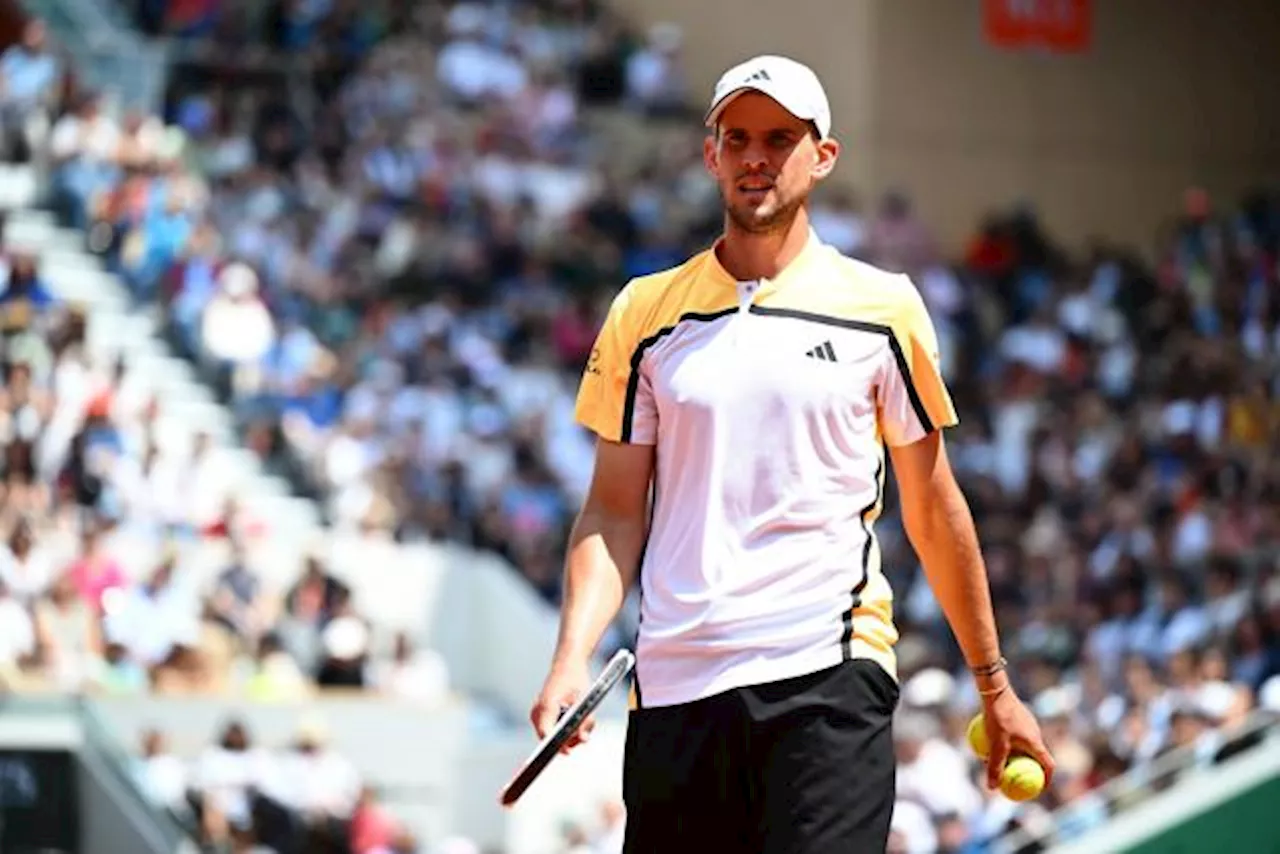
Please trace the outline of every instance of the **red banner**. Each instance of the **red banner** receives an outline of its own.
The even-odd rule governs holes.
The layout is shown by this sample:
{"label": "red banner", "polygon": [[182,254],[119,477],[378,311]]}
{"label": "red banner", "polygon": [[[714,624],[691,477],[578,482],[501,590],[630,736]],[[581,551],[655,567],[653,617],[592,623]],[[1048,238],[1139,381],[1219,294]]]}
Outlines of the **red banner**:
{"label": "red banner", "polygon": [[1088,48],[1091,40],[1091,0],[984,0],[983,9],[985,35],[990,43],[1005,49],[1044,49],[1061,52],[1082,52]]}

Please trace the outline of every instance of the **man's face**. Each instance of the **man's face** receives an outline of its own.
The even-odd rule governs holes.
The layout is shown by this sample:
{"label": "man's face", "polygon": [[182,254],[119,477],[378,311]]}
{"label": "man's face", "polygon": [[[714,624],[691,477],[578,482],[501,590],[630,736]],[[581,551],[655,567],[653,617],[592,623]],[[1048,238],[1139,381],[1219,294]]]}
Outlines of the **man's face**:
{"label": "man's face", "polygon": [[839,144],[834,140],[817,141],[810,124],[792,115],[771,98],[756,92],[748,92],[735,98],[721,113],[715,135],[704,143],[704,163],[717,181],[727,213],[736,226],[750,233],[766,233],[786,229],[816,183],[829,175],[839,154]]}

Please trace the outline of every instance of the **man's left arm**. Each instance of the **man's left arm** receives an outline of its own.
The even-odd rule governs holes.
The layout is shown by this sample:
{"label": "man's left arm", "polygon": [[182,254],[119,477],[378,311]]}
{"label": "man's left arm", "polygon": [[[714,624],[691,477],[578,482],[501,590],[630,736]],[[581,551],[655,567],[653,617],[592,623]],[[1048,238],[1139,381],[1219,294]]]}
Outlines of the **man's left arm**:
{"label": "man's left arm", "polygon": [[971,670],[982,698],[990,749],[987,765],[988,784],[995,789],[1012,748],[1039,760],[1050,780],[1054,767],[1035,719],[1017,697],[1004,669],[987,576],[972,515],[947,458],[942,430],[959,422],[940,369],[936,335],[922,299],[910,285],[891,335],[892,365],[888,365],[877,392],[881,430],[888,445],[900,497],[905,531],[924,568],[925,575]]}
{"label": "man's left arm", "polygon": [[1016,695],[1002,664],[999,639],[990,596],[988,580],[970,510],[949,465],[941,433],[935,430],[913,444],[894,447],[890,451],[902,505],[904,529],[922,564],[927,579],[973,674],[982,702],[990,750],[987,766],[988,786],[997,788],[1006,760],[1014,749],[1034,757],[1046,771],[1046,781],[1051,781],[1055,764],[1043,741],[1038,722]]}
{"label": "man's left arm", "polygon": [[[991,601],[988,580],[971,512],[949,465],[941,432],[934,430],[915,443],[889,448],[900,497],[905,531],[924,568],[925,574],[970,668],[976,672],[1000,660],[1000,644]],[[1002,672],[979,678],[979,691],[996,690],[1009,683]]]}

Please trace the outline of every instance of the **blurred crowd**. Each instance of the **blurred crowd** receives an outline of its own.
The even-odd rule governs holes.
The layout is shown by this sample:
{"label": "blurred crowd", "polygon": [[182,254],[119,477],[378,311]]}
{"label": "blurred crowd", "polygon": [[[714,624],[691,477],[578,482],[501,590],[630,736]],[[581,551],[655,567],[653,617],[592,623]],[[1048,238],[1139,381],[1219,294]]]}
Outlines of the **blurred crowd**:
{"label": "blurred crowd", "polygon": [[183,444],[164,421],[162,403],[121,360],[107,360],[87,345],[84,309],[60,301],[42,279],[36,257],[12,248],[0,254],[0,336],[5,344],[0,366],[0,433],[3,437],[3,485],[0,489],[0,667],[6,681],[117,694],[234,689],[265,700],[305,697],[318,686],[367,688],[431,702],[444,694],[447,677],[435,657],[414,652],[407,637],[399,637],[390,660],[370,657],[370,628],[353,608],[351,591],[313,557],[289,587],[272,591],[253,570],[247,551],[271,533],[269,526],[241,511],[222,464],[205,433]]}
{"label": "blurred crowd", "polygon": [[[504,555],[552,604],[558,601],[561,548],[590,474],[592,442],[571,420],[577,381],[608,301],[627,278],[679,262],[719,228],[719,197],[701,168],[699,123],[690,117],[679,29],[663,24],[639,34],[594,0],[434,4],[393,2],[139,3],[142,25],[201,44],[176,75],[164,115],[112,115],[91,92],[55,109],[40,99],[56,77],[35,49],[14,47],[0,60],[6,140],[32,138],[31,110],[48,110],[54,206],[126,280],[138,300],[163,307],[169,332],[236,413],[246,444],[322,500],[335,527],[387,531],[402,540],[456,540]],[[877,529],[897,596],[903,683],[894,852],[981,852],[996,835],[1183,746],[1208,763],[1221,753],[1222,732],[1261,708],[1280,712],[1280,456],[1280,209],[1263,193],[1225,205],[1194,187],[1153,247],[1058,247],[1029,207],[990,215],[958,258],[943,252],[906,194],[891,191],[873,205],[833,187],[813,207],[818,234],[848,254],[913,275],[932,313],[961,423],[947,441],[976,518],[1014,679],[1045,725],[1060,771],[1040,804],[1017,807],[984,791],[962,735],[978,704],[950,634],[898,523],[892,494]],[[41,658],[57,631],[86,656],[76,673],[117,686],[141,686],[207,625],[252,641],[245,671],[280,686],[367,683],[363,632],[343,587],[316,562],[288,595],[258,591],[253,574],[232,560],[210,594],[169,596],[182,567],[162,564],[145,584],[111,584],[110,532],[156,511],[135,484],[187,483],[198,474],[199,442],[184,462],[151,463],[146,411],[117,366],[87,365],[70,332],[75,320],[13,257],[4,304],[21,303],[30,357],[7,356],[5,513],[11,534],[0,629],[15,662]],[[203,489],[185,491],[206,509],[151,498],[183,536],[240,538],[235,507]],[[174,615],[144,638],[110,633],[114,607]],[[104,477],[91,461],[100,448],[133,462]],[[437,672],[404,643],[395,667]],[[577,853],[596,843],[575,827],[566,843]],[[97,634],[80,644],[71,611]],[[1106,815],[1105,805],[1079,819],[1082,828]]]}

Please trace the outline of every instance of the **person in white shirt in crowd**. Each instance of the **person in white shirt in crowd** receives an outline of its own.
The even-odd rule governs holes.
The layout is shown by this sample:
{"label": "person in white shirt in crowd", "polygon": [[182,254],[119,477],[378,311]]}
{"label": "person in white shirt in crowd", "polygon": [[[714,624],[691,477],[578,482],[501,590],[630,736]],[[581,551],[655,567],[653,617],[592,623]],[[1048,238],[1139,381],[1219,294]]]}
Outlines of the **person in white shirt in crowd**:
{"label": "person in white shirt in crowd", "polygon": [[182,512],[180,524],[197,529],[202,529],[220,520],[227,501],[232,498],[235,485],[233,471],[220,456],[211,434],[201,431],[194,435],[188,457],[177,465],[176,482],[179,487]]}
{"label": "person in white shirt in crowd", "polygon": [[142,733],[140,753],[135,763],[135,774],[143,793],[153,804],[181,814],[189,811],[188,792],[190,785],[191,772],[186,762],[171,751],[168,740],[164,733],[156,729],[147,729]]}
{"label": "person in white shirt in crowd", "polygon": [[0,581],[0,679],[9,679],[15,677],[32,663],[33,657],[37,652],[35,627],[26,607],[19,599],[15,598],[4,583]]}
{"label": "person in white shirt in crowd", "polygon": [[93,208],[95,195],[113,186],[120,173],[118,162],[120,133],[118,123],[104,110],[101,98],[93,94],[82,95],[75,109],[63,115],[53,126],[49,142],[49,152],[55,172],[54,184],[57,207],[68,221],[82,229],[88,225],[87,211]]}
{"label": "person in white shirt in crowd", "polygon": [[252,743],[249,732],[241,721],[232,720],[225,726],[217,743],[205,748],[196,759],[191,770],[191,785],[196,792],[202,828],[208,841],[214,842],[226,839],[229,828],[251,826],[255,792],[270,787],[278,772],[277,759],[268,751]]}
{"label": "person in white shirt in crowd", "polygon": [[438,704],[447,699],[450,690],[448,669],[445,659],[437,651],[427,648],[415,648],[412,640],[406,632],[399,632],[395,637],[393,654],[391,660],[380,662],[374,669],[373,684],[387,694],[398,699],[407,700],[429,706]]}
{"label": "person in white shirt in crowd", "polygon": [[48,591],[54,580],[53,568],[48,551],[37,546],[30,519],[23,518],[18,520],[14,525],[6,545],[0,547],[0,579],[15,597],[29,606]]}
{"label": "person in white shirt in crowd", "polygon": [[234,388],[252,393],[259,385],[257,367],[275,342],[276,332],[275,322],[259,294],[258,274],[247,264],[231,263],[218,274],[218,291],[205,306],[200,326],[200,344],[204,357],[213,364],[229,370]]}
{"label": "person in white shirt in crowd", "polygon": [[319,715],[311,714],[301,718],[296,728],[292,748],[279,757],[279,773],[265,793],[294,814],[302,823],[308,836],[324,839],[345,838],[343,823],[352,816],[363,790],[363,782],[353,763],[331,745],[327,725]]}
{"label": "person in white shirt in crowd", "polygon": [[167,662],[178,649],[192,649],[198,645],[200,628],[198,599],[176,577],[176,555],[168,554],[144,582],[105,598],[104,632],[108,641],[123,645],[132,659],[148,668],[155,668]]}
{"label": "person in white shirt in crowd", "polygon": [[966,817],[974,815],[982,806],[982,796],[975,786],[967,757],[944,739],[939,720],[933,715],[904,705],[895,724],[894,745],[898,763],[897,774],[897,794],[899,799],[910,799],[926,807],[934,817],[954,813]]}
{"label": "person in white shirt in crowd", "polygon": [[363,688],[368,683],[371,631],[368,622],[356,613],[349,590],[338,595],[338,603],[331,618],[321,631],[322,657],[315,677],[318,684],[325,687]]}
{"label": "person in white shirt in crowd", "polygon": [[135,169],[142,169],[154,167],[166,152],[165,146],[167,130],[162,118],[136,110],[130,110],[125,114],[121,125],[119,159],[123,167]]}
{"label": "person in white shirt in crowd", "polygon": [[494,99],[502,101],[515,98],[526,88],[528,73],[513,45],[504,42],[493,28],[497,9],[477,3],[463,2],[453,7],[447,18],[449,40],[438,55],[436,69],[439,81],[449,93],[463,102],[472,104]]}

